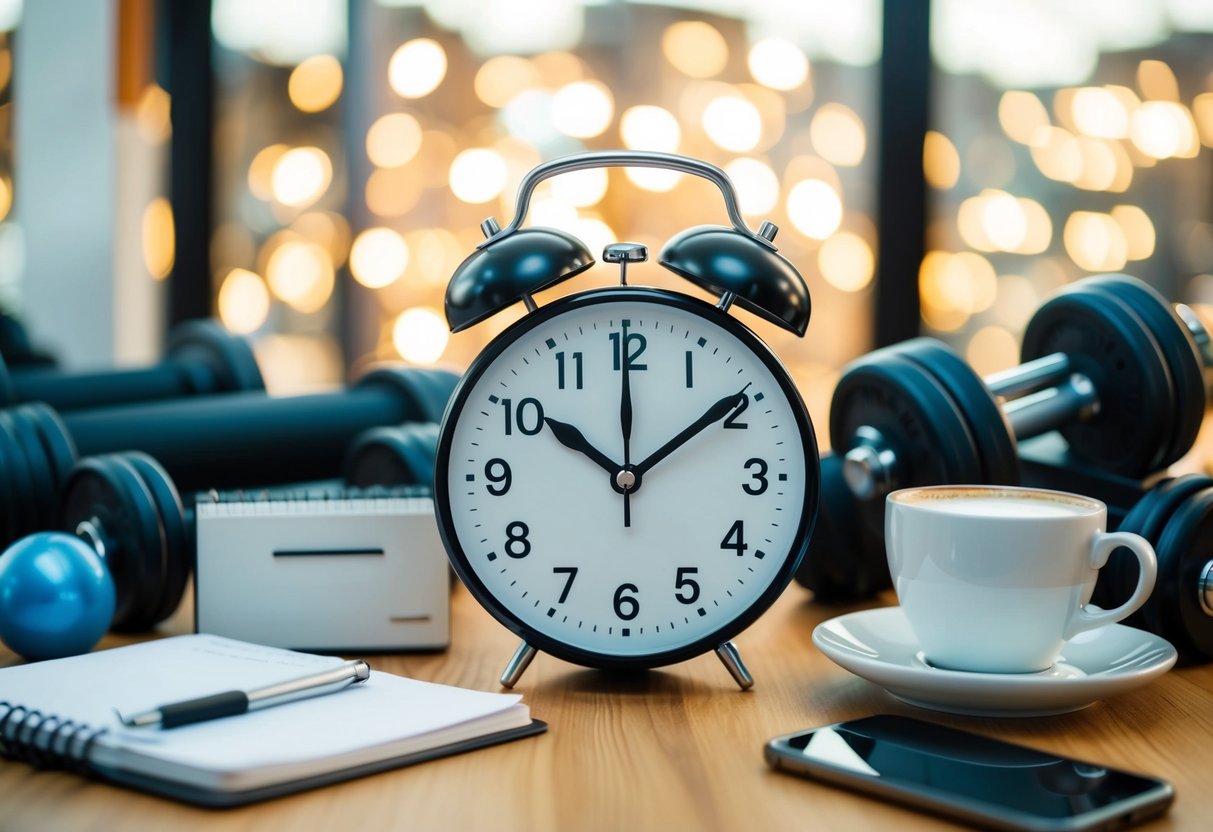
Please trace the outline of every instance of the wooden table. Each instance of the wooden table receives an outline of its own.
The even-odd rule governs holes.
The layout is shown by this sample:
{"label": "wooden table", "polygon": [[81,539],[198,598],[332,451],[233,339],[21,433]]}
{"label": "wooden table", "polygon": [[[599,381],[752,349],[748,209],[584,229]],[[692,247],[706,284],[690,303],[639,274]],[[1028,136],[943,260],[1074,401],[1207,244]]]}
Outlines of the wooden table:
{"label": "wooden table", "polygon": [[[1096,761],[1160,775],[1174,783],[1178,797],[1169,817],[1151,828],[1213,829],[1213,803],[1206,798],[1213,769],[1213,665],[1176,669],[1147,687],[1068,715],[1043,718],[987,719],[952,717],[902,705],[875,686],[834,665],[814,648],[809,637],[816,623],[846,610],[810,604],[807,593],[794,584],[765,616],[737,640],[757,684],[743,694],[712,654],[653,672],[619,675],[579,668],[540,654],[518,685],[536,716],[551,724],[544,735],[235,810],[203,810],[55,772],[36,772],[23,765],[0,763],[0,829],[254,829],[565,830],[776,830],[881,828],[955,828],[943,821],[769,770],[760,753],[767,738],[805,727],[882,712],[904,713]],[[453,647],[441,654],[369,656],[376,669],[472,688],[498,690],[497,677],[517,642],[460,588],[453,597]],[[191,611],[183,608],[163,629],[170,633],[189,632]],[[101,646],[115,646],[129,640],[110,635]],[[0,666],[17,661],[0,647]]]}

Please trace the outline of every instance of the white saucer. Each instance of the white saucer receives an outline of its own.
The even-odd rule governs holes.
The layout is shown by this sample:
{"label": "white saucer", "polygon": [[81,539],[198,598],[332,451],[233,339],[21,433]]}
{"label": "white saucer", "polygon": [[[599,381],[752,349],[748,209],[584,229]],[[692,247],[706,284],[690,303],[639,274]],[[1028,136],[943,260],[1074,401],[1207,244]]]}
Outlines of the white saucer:
{"label": "white saucer", "polygon": [[1055,666],[1039,673],[1007,674],[956,671],[932,667],[921,654],[902,609],[896,606],[854,612],[820,623],[813,632],[813,641],[825,655],[844,668],[887,689],[896,698],[921,708],[977,716],[1044,716],[1078,710],[1104,698],[1144,685],[1172,667],[1178,657],[1175,648],[1161,637],[1134,628],[1115,624],[1082,634],[1066,644]]}

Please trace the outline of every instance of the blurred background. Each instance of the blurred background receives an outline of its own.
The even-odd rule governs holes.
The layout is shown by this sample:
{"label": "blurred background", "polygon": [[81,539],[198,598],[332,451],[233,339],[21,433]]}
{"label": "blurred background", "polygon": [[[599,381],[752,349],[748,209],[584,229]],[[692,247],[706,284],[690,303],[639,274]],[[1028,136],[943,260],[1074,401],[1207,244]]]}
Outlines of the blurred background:
{"label": "blurred background", "polygon": [[[286,394],[335,385],[378,360],[464,368],[487,342],[522,313],[518,307],[451,337],[441,307],[448,277],[481,239],[480,220],[513,218],[516,183],[539,162],[578,151],[622,147],[677,152],[714,162],[731,175],[752,229],[768,218],[781,228],[776,243],[809,282],[814,314],[803,341],[737,311],[787,363],[820,426],[841,366],[869,349],[922,333],[943,337],[984,374],[1017,363],[1020,332],[1037,305],[1058,287],[1091,273],[1123,271],[1145,279],[1174,301],[1213,305],[1213,4],[1205,0],[673,0],[664,4],[607,0],[429,0],[54,0],[0,2],[0,306],[22,320],[37,343],[77,366],[152,361],[173,322],[210,314],[253,339],[270,391]],[[568,229],[596,252],[613,241],[642,241],[654,255],[669,236],[691,225],[728,222],[717,190],[704,180],[656,171],[614,169],[563,175],[539,187],[528,223]],[[618,280],[614,266],[599,266],[538,297],[538,301]],[[694,292],[690,285],[651,263],[629,272],[630,280]]]}

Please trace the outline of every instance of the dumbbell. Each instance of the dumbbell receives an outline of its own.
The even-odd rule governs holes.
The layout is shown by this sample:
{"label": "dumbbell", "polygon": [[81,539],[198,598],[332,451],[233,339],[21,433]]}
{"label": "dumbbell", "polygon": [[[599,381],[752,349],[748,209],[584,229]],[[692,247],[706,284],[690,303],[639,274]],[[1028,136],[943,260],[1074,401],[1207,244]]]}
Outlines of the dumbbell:
{"label": "dumbbell", "polygon": [[[137,631],[151,628],[172,614],[180,604],[195,558],[194,494],[184,501],[167,471],[152,457],[139,451],[85,457],[67,474],[58,526],[67,532],[39,532],[23,538],[0,556],[0,639],[27,658],[47,658],[86,652],[108,630]],[[401,487],[432,485],[437,424],[418,423],[375,429],[355,439],[346,458],[345,484],[364,489],[390,489],[382,493],[401,494]],[[338,484],[312,483],[279,488],[249,489],[251,495],[331,492]]]}
{"label": "dumbbell", "polygon": [[40,368],[53,368],[57,363],[54,356],[33,344],[24,326],[16,316],[6,311],[0,311],[0,363],[11,369]]}
{"label": "dumbbell", "polygon": [[1076,456],[1114,473],[1136,477],[1167,467],[1192,446],[1206,409],[1206,375],[1213,364],[1208,331],[1187,307],[1173,307],[1148,285],[1124,275],[1106,275],[1077,282],[1045,303],[1031,319],[1024,334],[1021,366],[983,379],[944,343],[923,337],[875,351],[848,366],[832,397],[829,428],[834,454],[822,458],[822,502],[817,529],[797,578],[823,601],[863,598],[889,585],[883,539],[884,497],[894,489],[915,485],[958,483],[1018,484],[1017,441],[1058,430]]}
{"label": "dumbbell", "polygon": [[[1024,483],[1032,486],[1083,493],[1101,500],[1108,506],[1108,528],[1137,533],[1152,543],[1157,555],[1158,573],[1154,591],[1143,607],[1121,623],[1157,633],[1175,645],[1181,656],[1190,661],[1213,661],[1213,478],[1192,474],[1171,478],[1164,474],[1140,480],[1111,475],[1072,457],[1062,444],[1047,435],[1021,444]],[[1139,568],[1135,556],[1117,549],[1102,570],[1091,601],[1107,609],[1120,604],[1135,587]]]}
{"label": "dumbbell", "polygon": [[252,351],[245,339],[230,334],[214,321],[198,320],[177,325],[170,333],[165,357],[160,363],[141,369],[111,370],[88,373],[67,373],[43,367],[20,368],[0,362],[0,405],[36,401],[45,403],[60,411],[109,406],[118,404],[241,391],[264,391],[264,384]]}
{"label": "dumbbell", "polygon": [[77,456],[90,456],[128,450],[145,451],[160,462],[183,491],[309,481],[334,476],[340,471],[347,444],[362,431],[382,425],[439,421],[458,377],[444,370],[384,367],[365,375],[356,385],[337,392],[288,397],[269,397],[256,393],[232,393],[221,396],[155,402],[59,414],[39,403],[0,412],[0,495],[21,498],[0,521],[0,546],[26,533],[49,527],[61,484]]}

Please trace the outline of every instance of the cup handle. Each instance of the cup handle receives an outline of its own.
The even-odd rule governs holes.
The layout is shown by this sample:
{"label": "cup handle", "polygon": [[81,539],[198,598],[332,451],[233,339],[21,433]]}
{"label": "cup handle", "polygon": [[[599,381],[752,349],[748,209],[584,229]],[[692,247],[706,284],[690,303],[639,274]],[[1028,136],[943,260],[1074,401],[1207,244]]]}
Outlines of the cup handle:
{"label": "cup handle", "polygon": [[1092,543],[1090,565],[1099,570],[1106,564],[1111,552],[1120,547],[1128,548],[1137,557],[1140,568],[1138,582],[1130,598],[1119,606],[1112,609],[1094,611],[1086,607],[1080,607],[1072,614],[1062,638],[1068,640],[1082,632],[1120,621],[1140,608],[1150,596],[1156,582],[1157,562],[1153,547],[1146,539],[1137,534],[1126,532],[1114,532],[1097,534]]}

